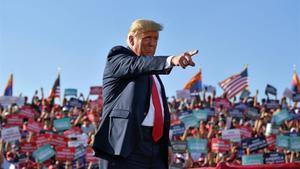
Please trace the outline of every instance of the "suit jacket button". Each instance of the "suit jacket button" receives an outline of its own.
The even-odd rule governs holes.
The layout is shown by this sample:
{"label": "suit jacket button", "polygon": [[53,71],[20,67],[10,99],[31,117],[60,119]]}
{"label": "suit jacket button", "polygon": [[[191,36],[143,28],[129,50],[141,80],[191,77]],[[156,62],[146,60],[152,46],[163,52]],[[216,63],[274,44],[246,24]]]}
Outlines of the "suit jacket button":
{"label": "suit jacket button", "polygon": [[147,114],[147,112],[144,112],[144,116],[148,115]]}

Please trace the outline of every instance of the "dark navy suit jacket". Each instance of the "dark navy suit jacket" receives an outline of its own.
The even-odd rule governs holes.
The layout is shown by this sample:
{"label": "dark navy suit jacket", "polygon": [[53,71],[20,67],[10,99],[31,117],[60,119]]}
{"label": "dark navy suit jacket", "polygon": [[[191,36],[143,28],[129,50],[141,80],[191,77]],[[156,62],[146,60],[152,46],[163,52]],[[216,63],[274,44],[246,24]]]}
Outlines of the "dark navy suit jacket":
{"label": "dark navy suit jacket", "polygon": [[164,87],[158,75],[161,74],[169,74],[172,68],[166,69],[165,67],[168,56],[136,56],[131,49],[120,46],[116,46],[110,50],[107,59],[103,77],[103,89],[104,105],[102,115],[102,120],[95,136],[93,147],[96,156],[108,160],[120,157],[120,156],[126,158],[138,144],[142,137],[141,130],[141,125],[148,112],[150,101],[151,87],[152,81],[149,75],[156,75],[161,85],[161,93],[164,109],[164,133],[162,139],[159,141],[164,159],[164,163],[168,166],[168,155],[169,135],[170,119],[166,96]]}

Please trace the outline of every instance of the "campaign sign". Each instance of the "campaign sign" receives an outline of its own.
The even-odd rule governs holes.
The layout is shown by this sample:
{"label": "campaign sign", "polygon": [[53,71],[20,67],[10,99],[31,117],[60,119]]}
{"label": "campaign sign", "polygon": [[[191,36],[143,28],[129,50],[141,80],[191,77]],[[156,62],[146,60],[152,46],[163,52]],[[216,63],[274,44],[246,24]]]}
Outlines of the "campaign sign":
{"label": "campaign sign", "polygon": [[37,162],[42,163],[47,160],[54,156],[55,154],[55,152],[53,148],[48,144],[44,145],[43,147],[41,147],[37,150],[33,152],[33,156]]}
{"label": "campaign sign", "polygon": [[181,119],[181,121],[185,124],[185,128],[194,127],[198,127],[199,125],[199,121],[195,116],[191,114],[192,115],[189,115]]}
{"label": "campaign sign", "polygon": [[20,146],[21,150],[21,152],[26,153],[26,152],[31,153],[37,149],[36,143],[34,142],[21,142]]}
{"label": "campaign sign", "polygon": [[86,150],[86,154],[85,159],[87,163],[91,163],[96,164],[99,162],[99,158],[98,158],[93,155],[95,154],[93,149],[91,147],[87,147]]}
{"label": "campaign sign", "polygon": [[0,96],[0,104],[5,108],[6,108],[10,105],[12,104],[16,104],[21,107],[22,106],[23,106],[25,101],[24,97],[7,96],[6,96]]}
{"label": "campaign sign", "polygon": [[180,120],[185,117],[188,116],[192,115],[192,111],[181,111],[183,112],[179,112],[178,115],[178,116]]}
{"label": "campaign sign", "polygon": [[276,137],[276,146],[278,147],[285,148],[289,148],[289,136],[279,135]]}
{"label": "campaign sign", "polygon": [[182,169],[183,168],[183,164],[179,163],[174,163],[176,164],[170,164],[169,169]]}
{"label": "campaign sign", "polygon": [[253,138],[247,139],[247,148],[249,148],[251,152],[254,151],[265,148],[266,146],[267,148],[267,143],[265,139],[262,137],[256,137],[258,138]]}
{"label": "campaign sign", "polygon": [[294,95],[293,96],[293,101],[296,102],[300,102],[300,94],[299,93]]}
{"label": "campaign sign", "polygon": [[19,114],[29,119],[33,119],[35,114],[36,114],[36,113],[35,109],[30,106],[24,106],[20,109],[20,113]]}
{"label": "campaign sign", "polygon": [[185,130],[185,127],[183,123],[179,123],[181,124],[176,124],[171,126],[170,129],[172,131],[172,135],[175,136],[182,136]]}
{"label": "campaign sign", "polygon": [[74,156],[74,160],[76,160],[82,157],[85,157],[86,153],[84,146],[81,145],[77,147],[76,146],[75,150],[76,148]]}
{"label": "campaign sign", "polygon": [[220,98],[216,98],[215,101],[216,107],[219,108],[222,106],[223,108],[228,109],[231,107],[231,104],[229,100],[228,99]]}
{"label": "campaign sign", "polygon": [[70,137],[76,135],[78,135],[82,133],[82,130],[78,127],[72,127],[71,129],[64,131],[64,135],[69,138]]}
{"label": "campaign sign", "polygon": [[247,116],[248,117],[253,120],[254,120],[258,119],[260,115],[259,114],[257,109],[252,107],[250,107],[249,109],[248,107]]}
{"label": "campaign sign", "polygon": [[223,130],[222,133],[222,139],[226,140],[230,140],[232,142],[240,143],[241,141],[241,134],[240,129],[230,129],[228,130]]}
{"label": "campaign sign", "polygon": [[174,153],[185,153],[187,149],[187,142],[185,141],[172,141],[171,143],[172,149]]}
{"label": "campaign sign", "polygon": [[208,142],[207,139],[206,139],[191,138],[187,140],[188,147],[189,151],[189,152],[193,153],[191,152],[200,153],[207,154],[208,150],[207,146]]}
{"label": "campaign sign", "polygon": [[48,134],[41,134],[37,136],[36,136],[34,140],[35,140],[38,147],[40,147],[46,144],[50,144],[50,143],[49,139],[52,137]]}
{"label": "campaign sign", "polygon": [[70,118],[64,118],[60,119],[54,120],[54,126],[57,131],[62,131],[67,130],[71,128],[71,125]]}
{"label": "campaign sign", "polygon": [[290,139],[289,150],[297,152],[300,152],[300,136],[296,136],[298,137],[290,137]]}
{"label": "campaign sign", "polygon": [[102,88],[103,90],[102,86],[91,86],[90,89],[90,95],[102,95]]}
{"label": "campaign sign", "polygon": [[255,154],[251,155],[243,155],[242,158],[242,165],[255,165],[264,164],[264,161],[263,154]]}
{"label": "campaign sign", "polygon": [[285,163],[285,157],[284,153],[266,153],[264,159],[265,157],[265,164],[276,164]]}
{"label": "campaign sign", "polygon": [[76,148],[60,147],[56,147],[55,150],[56,150],[56,154],[55,156],[56,160],[61,161],[72,161],[74,159],[75,149]]}
{"label": "campaign sign", "polygon": [[230,149],[230,141],[226,140],[219,139],[215,138],[213,138],[211,144],[211,148],[213,152],[217,153],[221,152],[219,153],[224,153],[229,151]]}
{"label": "campaign sign", "polygon": [[2,128],[1,132],[1,136],[4,141],[6,142],[10,142],[18,140],[21,138],[21,133],[20,135],[19,127],[12,127],[8,128]]}
{"label": "campaign sign", "polygon": [[207,113],[208,118],[209,117],[214,116],[215,112],[214,109],[208,108],[204,108],[204,109]]}
{"label": "campaign sign", "polygon": [[176,97],[179,99],[190,99],[191,97],[190,90],[177,90],[176,93]]}
{"label": "campaign sign", "polygon": [[274,134],[269,135],[271,136],[266,137],[266,141],[268,146],[270,149],[274,149],[276,146],[276,135]]}
{"label": "campaign sign", "polygon": [[290,114],[289,113],[286,109],[285,109],[281,110],[281,111],[274,114],[273,114],[272,118],[272,122],[275,122],[276,125],[281,125],[283,121],[288,120],[290,118]]}
{"label": "campaign sign", "polygon": [[198,120],[202,120],[206,121],[208,116],[207,110],[203,109],[199,109],[197,110],[193,110],[193,114]]}
{"label": "campaign sign", "polygon": [[243,113],[238,109],[234,109],[230,110],[230,116],[232,117],[239,118],[243,118]]}
{"label": "campaign sign", "polygon": [[240,96],[240,100],[244,100],[246,98],[250,96],[250,91],[245,89],[244,89],[241,94]]}
{"label": "campaign sign", "polygon": [[238,111],[245,112],[248,108],[248,106],[246,104],[242,103],[239,103],[235,104],[234,108],[240,110]]}
{"label": "campaign sign", "polygon": [[17,126],[22,127],[23,123],[23,118],[25,118],[21,115],[19,114],[10,114],[6,116],[7,122],[7,126],[10,127]]}
{"label": "campaign sign", "polygon": [[54,146],[65,147],[67,147],[68,141],[69,139],[66,137],[62,135],[54,134],[53,134],[51,138],[51,140],[50,144]]}
{"label": "campaign sign", "polygon": [[268,100],[266,106],[268,109],[276,109],[280,107],[279,102],[279,100]]}
{"label": "campaign sign", "polygon": [[82,108],[84,103],[82,102],[84,101],[75,98],[71,98],[68,105],[72,107]]}
{"label": "campaign sign", "polygon": [[32,120],[29,120],[28,126],[27,127],[28,131],[30,131],[36,133],[40,133],[40,131],[41,131],[43,126],[42,125],[42,124]]}
{"label": "campaign sign", "polygon": [[247,138],[251,138],[252,136],[252,128],[250,127],[243,126],[239,127],[241,133],[241,137],[242,139]]}
{"label": "campaign sign", "polygon": [[65,88],[64,95],[65,96],[77,96],[77,89],[67,88],[66,90]]}

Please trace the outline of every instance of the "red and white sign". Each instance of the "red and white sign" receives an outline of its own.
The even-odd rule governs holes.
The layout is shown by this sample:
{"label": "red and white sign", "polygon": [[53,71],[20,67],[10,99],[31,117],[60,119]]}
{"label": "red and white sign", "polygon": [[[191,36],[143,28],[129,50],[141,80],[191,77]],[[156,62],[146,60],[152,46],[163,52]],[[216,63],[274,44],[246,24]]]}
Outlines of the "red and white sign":
{"label": "red and white sign", "polygon": [[277,135],[273,134],[271,135],[267,137],[266,136],[266,141],[269,149],[272,150],[275,148],[276,144],[276,136]]}
{"label": "red and white sign", "polygon": [[226,152],[230,150],[230,142],[229,140],[225,140],[214,138],[212,140],[211,147],[213,152],[218,153],[218,152],[222,153]]}
{"label": "red and white sign", "polygon": [[244,126],[242,126],[239,128],[241,133],[241,137],[242,139],[247,138],[251,138],[252,136],[252,128]]}
{"label": "red and white sign", "polygon": [[216,107],[219,108],[220,108],[221,104],[223,108],[227,109],[227,110],[231,108],[231,104],[229,100],[227,99],[221,98],[217,98],[215,99]]}
{"label": "red and white sign", "polygon": [[10,114],[6,116],[7,122],[7,127],[11,127],[16,126],[22,127],[23,123],[23,119],[24,117],[22,115],[18,114]]}
{"label": "red and white sign", "polygon": [[102,95],[102,86],[91,86],[90,89],[90,95]]}
{"label": "red and white sign", "polygon": [[50,144],[50,141],[51,135],[47,134],[42,134],[40,135],[39,135],[35,137],[36,144],[39,148],[40,147],[46,144]]}
{"label": "red and white sign", "polygon": [[42,124],[32,120],[29,120],[28,126],[27,127],[28,131],[30,131],[36,133],[40,133],[40,131],[41,131],[43,127]]}
{"label": "red and white sign", "polygon": [[56,160],[61,161],[73,161],[74,159],[74,157],[76,149],[75,148],[59,147],[54,148],[56,149]]}
{"label": "red and white sign", "polygon": [[20,110],[20,114],[24,116],[25,117],[30,118],[28,119],[33,119],[35,114],[36,114],[36,111],[30,106],[23,106]]}
{"label": "red and white sign", "polygon": [[69,139],[66,137],[62,135],[54,134],[53,134],[51,138],[51,142],[50,144],[54,146],[64,147],[68,147],[67,146]]}
{"label": "red and white sign", "polygon": [[36,143],[34,142],[22,142],[20,147],[22,152],[24,153],[28,152],[31,153],[37,149]]}
{"label": "red and white sign", "polygon": [[98,158],[93,155],[95,154],[92,148],[91,147],[87,147],[86,150],[86,154],[85,158],[88,163],[93,163],[94,164],[99,162],[99,158]]}
{"label": "red and white sign", "polygon": [[82,130],[78,127],[72,127],[71,129],[64,131],[64,135],[67,137],[74,135],[78,135],[82,133]]}

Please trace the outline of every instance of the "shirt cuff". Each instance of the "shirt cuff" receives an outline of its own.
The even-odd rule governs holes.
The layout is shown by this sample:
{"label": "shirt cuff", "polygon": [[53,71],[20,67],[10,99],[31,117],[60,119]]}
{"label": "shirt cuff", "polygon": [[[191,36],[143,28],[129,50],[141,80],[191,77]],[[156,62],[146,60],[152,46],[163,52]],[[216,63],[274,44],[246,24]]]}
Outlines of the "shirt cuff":
{"label": "shirt cuff", "polygon": [[171,61],[174,56],[169,56],[167,59],[165,66],[165,69],[169,69],[169,68],[173,67],[173,64],[172,66]]}

